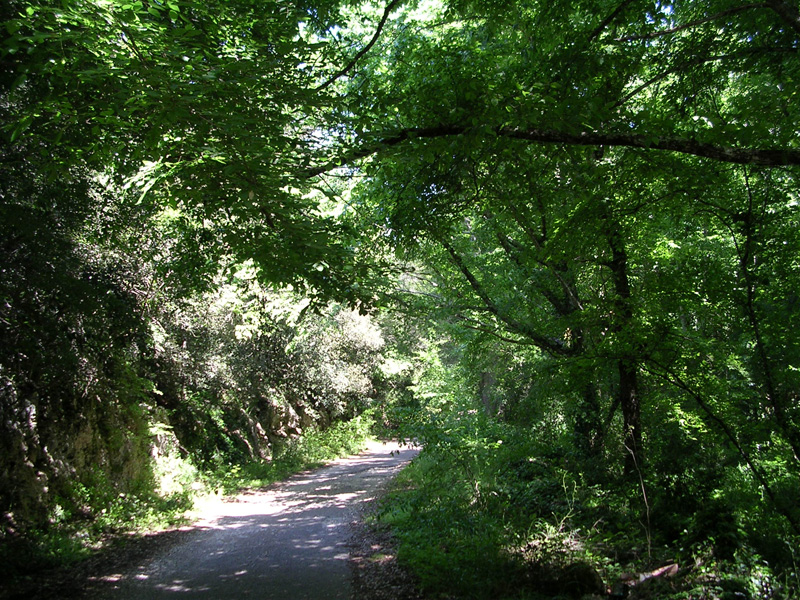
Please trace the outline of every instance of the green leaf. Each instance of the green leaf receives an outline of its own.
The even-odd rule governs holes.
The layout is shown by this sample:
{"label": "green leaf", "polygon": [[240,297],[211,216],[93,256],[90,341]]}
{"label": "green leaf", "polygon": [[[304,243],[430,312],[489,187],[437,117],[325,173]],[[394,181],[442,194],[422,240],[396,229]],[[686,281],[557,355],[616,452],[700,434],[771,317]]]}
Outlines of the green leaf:
{"label": "green leaf", "polygon": [[19,137],[23,133],[31,126],[33,119],[31,115],[24,116],[13,130],[11,136],[11,142],[16,141]]}
{"label": "green leaf", "polygon": [[13,20],[6,22],[5,27],[8,33],[13,36],[18,32],[22,25],[19,20]]}

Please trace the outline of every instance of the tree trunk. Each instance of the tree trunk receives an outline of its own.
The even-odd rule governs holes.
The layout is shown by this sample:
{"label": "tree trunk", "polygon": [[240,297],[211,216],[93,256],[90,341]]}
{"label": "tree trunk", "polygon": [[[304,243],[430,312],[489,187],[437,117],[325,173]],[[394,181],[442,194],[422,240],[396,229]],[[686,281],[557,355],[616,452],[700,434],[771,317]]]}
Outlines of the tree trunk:
{"label": "tree trunk", "polygon": [[756,361],[762,373],[757,373],[764,389],[767,403],[772,409],[777,426],[791,449],[795,461],[800,463],[800,434],[793,419],[787,411],[787,406],[791,408],[791,399],[786,397],[777,384],[774,374],[775,364],[780,364],[770,358],[768,354],[767,344],[762,333],[761,320],[757,311],[757,277],[755,271],[758,255],[757,251],[759,218],[755,214],[753,192],[750,187],[749,178],[745,177],[748,194],[748,210],[740,219],[743,225],[742,229],[743,243],[739,247],[739,270],[742,286],[746,292],[744,310],[754,336]]}
{"label": "tree trunk", "polygon": [[573,429],[576,447],[587,457],[595,457],[600,455],[603,450],[605,429],[601,413],[601,407],[597,389],[594,383],[590,382],[583,386],[582,399],[575,416],[575,421]]}
{"label": "tree trunk", "polygon": [[613,259],[608,264],[611,270],[615,294],[614,319],[613,327],[621,352],[617,359],[619,381],[618,398],[622,412],[624,430],[623,434],[625,457],[625,473],[631,475],[641,469],[643,449],[640,399],[638,385],[638,372],[639,358],[635,353],[635,346],[627,334],[633,317],[633,313],[630,301],[631,293],[627,269],[627,254],[624,241],[617,225],[612,218],[607,218],[607,236]]}
{"label": "tree trunk", "polygon": [[492,372],[488,371],[483,371],[481,375],[479,383],[479,394],[487,416],[494,417],[498,414],[498,407],[494,398],[494,389],[496,381]]}
{"label": "tree trunk", "polygon": [[630,359],[623,359],[618,361],[619,382],[619,400],[623,416],[624,438],[624,444],[626,453],[625,468],[626,474],[635,474],[641,465],[642,451],[642,431],[640,413],[640,402],[638,390],[638,377],[637,373],[638,361]]}

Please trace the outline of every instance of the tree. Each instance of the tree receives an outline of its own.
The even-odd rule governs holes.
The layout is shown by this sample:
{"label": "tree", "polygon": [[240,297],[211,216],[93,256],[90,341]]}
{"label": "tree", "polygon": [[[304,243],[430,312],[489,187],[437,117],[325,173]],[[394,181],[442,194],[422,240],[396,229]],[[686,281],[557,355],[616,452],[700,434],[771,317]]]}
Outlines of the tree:
{"label": "tree", "polygon": [[335,23],[338,3],[186,2],[14,2],[2,5],[3,37],[0,46],[0,200],[2,265],[0,272],[0,365],[4,438],[3,530],[48,522],[58,496],[83,511],[79,487],[97,484],[96,475],[118,492],[146,491],[150,477],[148,426],[163,373],[154,373],[152,322],[166,305],[174,306],[212,286],[220,269],[256,257],[263,281],[313,289],[321,303],[345,283],[328,265],[349,263],[349,249],[337,239],[340,229],[292,174],[312,151],[325,153],[313,132],[321,127],[328,96],[314,90],[333,57],[313,39]]}
{"label": "tree", "polygon": [[[651,440],[665,417],[662,409],[677,398],[708,426],[708,436],[726,441],[797,531],[797,516],[780,502],[755,454],[757,430],[778,439],[774,456],[789,479],[796,479],[796,428],[790,400],[769,383],[777,372],[793,380],[791,363],[769,358],[760,335],[769,311],[776,325],[793,313],[755,280],[755,270],[782,274],[778,290],[796,276],[787,263],[764,265],[755,255],[755,231],[782,241],[796,219],[797,109],[795,86],[798,32],[791,7],[781,4],[587,2],[538,5],[519,3],[498,9],[486,2],[451,2],[437,10],[403,13],[352,73],[345,94],[354,144],[343,147],[339,159],[307,168],[307,176],[324,178],[342,161],[360,161],[363,174],[357,204],[379,228],[374,239],[388,241],[422,262],[438,287],[430,291],[455,320],[509,343],[533,345],[549,360],[580,364],[594,374],[615,371],[599,393],[604,402],[588,430],[602,433],[606,414],[622,413],[619,455],[634,482],[646,474],[645,436]],[[741,365],[741,376],[758,380],[762,397],[743,391],[727,363]],[[774,356],[794,356],[796,343],[774,331]],[[698,248],[720,271],[703,277],[701,264],[683,261]],[[597,407],[596,390],[585,389],[574,402]],[[755,226],[754,205],[759,215],[783,215]],[[680,310],[665,308],[675,295],[682,298]],[[658,390],[664,380],[674,387],[669,393]],[[749,325],[745,332],[734,325],[743,318]],[[736,399],[719,399],[736,388]],[[707,305],[717,306],[720,314],[709,314]]]}
{"label": "tree", "polygon": [[[798,167],[798,10],[782,0],[745,4],[719,0],[686,3],[591,0],[543,3],[466,0],[372,4],[331,0],[320,2],[82,1],[60,4],[15,1],[4,5],[5,30],[0,67],[4,217],[3,243],[8,255],[31,258],[4,271],[3,337],[17,343],[31,313],[54,315],[59,305],[108,292],[128,308],[98,301],[98,311],[71,311],[60,348],[82,338],[81,322],[112,336],[111,353],[129,367],[123,348],[139,329],[152,296],[137,293],[134,275],[113,269],[114,257],[125,255],[171,298],[209,290],[221,268],[252,260],[261,281],[305,291],[320,305],[330,297],[368,310],[386,296],[387,273],[429,281],[416,295],[458,328],[481,377],[486,413],[522,423],[526,393],[540,402],[553,389],[585,460],[607,458],[635,490],[674,484],[674,470],[692,472],[687,459],[669,465],[670,452],[697,441],[715,485],[744,488],[755,481],[798,534],[797,507],[780,499],[798,479],[800,446],[796,401],[798,344],[785,327],[796,323]],[[525,347],[514,375],[551,377],[550,386],[534,381],[516,386],[480,353],[509,357],[508,347]],[[65,297],[62,290],[99,271],[111,275]],[[717,463],[742,466],[747,474],[727,484]],[[49,268],[69,275],[53,285],[41,283]],[[28,280],[41,290],[33,301],[22,293]],[[64,249],[57,257],[45,248],[44,239]],[[699,474],[682,498],[703,487]]]}
{"label": "tree", "polygon": [[348,249],[339,244],[340,227],[320,212],[317,199],[309,196],[306,183],[294,175],[314,156],[329,155],[317,133],[327,128],[325,114],[332,98],[317,85],[337,57],[315,36],[336,24],[338,2],[303,4],[276,2],[155,2],[99,3],[87,0],[62,6],[36,2],[16,2],[9,5],[4,55],[6,113],[3,129],[10,144],[55,151],[48,171],[61,173],[80,163],[102,174],[144,212],[178,211],[173,234],[183,238],[185,249],[199,255],[190,268],[201,267],[207,281],[220,257],[256,258],[265,280],[304,288],[310,280],[317,291],[346,287],[328,263],[349,262]]}

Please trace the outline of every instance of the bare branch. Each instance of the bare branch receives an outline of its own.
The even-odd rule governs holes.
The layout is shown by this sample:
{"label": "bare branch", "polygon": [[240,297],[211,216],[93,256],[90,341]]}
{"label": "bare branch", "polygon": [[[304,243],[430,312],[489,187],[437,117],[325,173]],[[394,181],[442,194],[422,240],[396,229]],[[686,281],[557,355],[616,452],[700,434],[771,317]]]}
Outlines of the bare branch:
{"label": "bare branch", "polygon": [[386,7],[381,19],[373,36],[367,45],[358,52],[348,65],[336,73],[314,90],[318,92],[324,90],[341,77],[349,72],[355,65],[372,47],[377,41],[386,23],[391,12],[399,5],[402,0],[392,0]]}

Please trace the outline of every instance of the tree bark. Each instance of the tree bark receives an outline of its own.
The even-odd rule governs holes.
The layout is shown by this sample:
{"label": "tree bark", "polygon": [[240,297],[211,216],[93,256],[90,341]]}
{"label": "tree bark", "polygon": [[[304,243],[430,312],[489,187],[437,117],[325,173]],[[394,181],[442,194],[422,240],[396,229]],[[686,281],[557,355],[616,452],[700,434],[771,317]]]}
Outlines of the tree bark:
{"label": "tree bark", "polygon": [[[770,167],[800,165],[800,150],[787,148],[747,148],[717,145],[700,142],[692,139],[670,136],[656,136],[632,133],[607,133],[595,131],[572,133],[557,130],[533,128],[526,129],[502,127],[486,129],[494,136],[534,143],[616,147],[624,147],[666,151],[696,156],[729,163]],[[481,129],[458,125],[440,125],[424,128],[409,128],[391,133],[372,143],[363,144],[344,153],[339,158],[322,165],[310,167],[296,173],[300,178],[313,178],[345,165],[414,139],[429,139],[477,133]]]}

